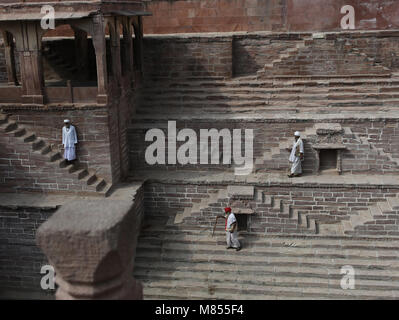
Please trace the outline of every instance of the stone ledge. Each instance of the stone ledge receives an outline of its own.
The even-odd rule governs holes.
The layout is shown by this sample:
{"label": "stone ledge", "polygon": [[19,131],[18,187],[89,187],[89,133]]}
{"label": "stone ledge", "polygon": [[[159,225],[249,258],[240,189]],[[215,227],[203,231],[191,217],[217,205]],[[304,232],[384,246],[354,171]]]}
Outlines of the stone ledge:
{"label": "stone ledge", "polygon": [[226,186],[230,185],[241,186],[274,187],[290,187],[313,188],[348,188],[379,189],[386,188],[399,189],[399,176],[369,175],[363,175],[317,176],[311,175],[290,179],[284,174],[260,174],[245,176],[235,176],[234,173],[201,171],[168,172],[155,171],[136,171],[130,175],[129,181],[144,181],[148,183],[176,184],[187,185],[199,184],[200,185],[215,185]]}

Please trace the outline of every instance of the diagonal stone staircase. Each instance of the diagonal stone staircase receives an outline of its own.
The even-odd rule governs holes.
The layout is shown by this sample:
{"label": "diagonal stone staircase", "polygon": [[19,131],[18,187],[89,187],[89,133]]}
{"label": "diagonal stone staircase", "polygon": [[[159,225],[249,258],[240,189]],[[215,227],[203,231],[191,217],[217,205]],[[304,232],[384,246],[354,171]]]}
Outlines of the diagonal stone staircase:
{"label": "diagonal stone staircase", "polygon": [[319,233],[319,227],[317,219],[313,218],[307,213],[310,213],[293,207],[290,201],[269,195],[261,190],[256,190],[258,203],[264,204],[272,208],[272,211],[279,212],[293,220],[297,224],[299,228],[305,229],[310,232],[308,233],[315,234]]}
{"label": "diagonal stone staircase", "polygon": [[182,223],[185,218],[190,217],[193,213],[198,212],[209,207],[211,204],[216,203],[223,199],[227,198],[227,189],[221,189],[218,191],[213,191],[209,193],[209,197],[205,198],[203,198],[200,202],[196,203],[191,207],[189,207],[185,208],[183,212],[181,213],[176,214],[174,221],[175,225],[176,224]]}
{"label": "diagonal stone staircase", "polygon": [[265,64],[264,68],[258,71],[257,73],[258,77],[266,77],[268,74],[268,72],[272,71],[276,65],[282,62],[283,62],[283,60],[296,55],[302,48],[306,47],[307,43],[313,39],[310,37],[305,37],[303,40],[296,43],[294,48],[288,48],[284,50],[281,52],[279,57],[268,64]]}
{"label": "diagonal stone staircase", "polygon": [[58,151],[54,151],[52,148],[44,139],[37,137],[35,133],[29,131],[15,121],[10,120],[8,115],[0,114],[0,131],[4,132],[4,134],[11,135],[23,142],[31,149],[33,153],[40,155],[47,161],[67,174],[77,178],[85,187],[85,191],[94,193],[104,196],[109,195],[112,186],[88,168],[81,167],[79,164],[67,164],[61,153]]}
{"label": "diagonal stone staircase", "polygon": [[347,128],[344,128],[346,136],[353,137],[362,144],[367,146],[377,154],[384,157],[388,159],[388,161],[392,162],[399,166],[399,160],[398,158],[394,158],[391,154],[384,151],[383,148],[379,148],[374,145],[375,144],[370,144],[367,137],[361,136],[360,136],[352,131],[349,127],[345,127]]}
{"label": "diagonal stone staircase", "polygon": [[[279,141],[279,146],[273,147],[269,150],[265,151],[262,158],[256,158],[254,162],[257,168],[256,171],[258,172],[265,168],[267,162],[273,161],[273,157],[274,158],[284,154],[288,158],[288,152],[292,147],[293,142],[292,138]],[[315,124],[314,126],[306,128],[306,130],[301,133],[304,140],[308,137],[316,135],[316,131],[317,129]],[[270,171],[270,169],[267,170]]]}
{"label": "diagonal stone staircase", "polygon": [[[361,229],[357,227],[366,227],[366,229],[363,233],[373,234],[377,232],[381,234],[381,230],[384,230],[384,226],[388,224],[395,224],[395,219],[391,216],[397,216],[397,212],[399,211],[399,198],[395,197],[389,197],[384,201],[378,202],[374,205],[370,206],[367,210],[358,211],[358,214],[354,215],[352,214],[349,220],[345,220],[341,221],[342,225],[342,229],[343,233],[348,234],[354,234],[354,230]],[[368,233],[367,226],[372,226],[372,228]],[[387,219],[390,218],[391,220]]]}
{"label": "diagonal stone staircase", "polygon": [[[397,250],[399,244],[398,240],[387,241],[368,239],[304,237],[300,238],[279,236],[275,237],[241,233],[240,238],[243,248],[240,252],[226,250],[224,233],[218,231],[213,238],[208,232],[189,230],[183,227],[175,230],[157,224],[143,230],[139,238],[135,262],[134,276],[144,284],[144,299],[322,299],[399,299],[399,288],[396,283],[399,279],[399,266]],[[355,290],[345,290],[341,288],[341,267],[351,265],[355,271]]]}
{"label": "diagonal stone staircase", "polygon": [[[341,59],[345,59],[348,65],[352,67],[351,64],[358,64],[363,66],[359,75],[365,72],[375,76],[391,76],[391,70],[383,65],[375,59],[362,52],[352,44],[349,40],[337,39],[326,39],[325,35],[321,35],[323,40],[321,43],[317,43],[319,38],[313,34],[312,36],[306,37],[302,40],[298,42],[294,48],[289,48],[282,51],[279,58],[265,65],[264,69],[258,71],[257,75],[263,78],[274,77],[284,75],[295,77],[299,77],[308,75],[307,64],[316,64],[322,62],[326,56],[334,57],[338,54],[336,48],[338,46],[342,47],[343,52]],[[323,70],[328,72],[328,66],[324,66]],[[312,47],[317,47],[316,52],[312,51]],[[307,61],[309,57],[313,57],[311,61]],[[352,76],[357,75],[352,72]]]}

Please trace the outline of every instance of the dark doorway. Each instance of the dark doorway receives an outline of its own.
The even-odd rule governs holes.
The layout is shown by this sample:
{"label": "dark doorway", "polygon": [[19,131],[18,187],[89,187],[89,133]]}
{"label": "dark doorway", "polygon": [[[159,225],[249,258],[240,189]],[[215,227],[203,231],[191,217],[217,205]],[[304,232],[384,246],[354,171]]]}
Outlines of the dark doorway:
{"label": "dark doorway", "polygon": [[248,215],[244,214],[237,214],[236,216],[238,227],[238,231],[247,231],[248,227]]}
{"label": "dark doorway", "polygon": [[320,171],[335,169],[337,169],[337,150],[331,149],[326,149],[324,150],[320,150]]}

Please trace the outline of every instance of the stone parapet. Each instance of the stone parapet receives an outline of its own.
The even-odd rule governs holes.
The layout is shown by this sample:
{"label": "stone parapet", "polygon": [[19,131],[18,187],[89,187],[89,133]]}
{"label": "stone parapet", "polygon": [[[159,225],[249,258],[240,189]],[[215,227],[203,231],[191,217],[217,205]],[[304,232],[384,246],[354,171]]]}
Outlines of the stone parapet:
{"label": "stone parapet", "polygon": [[121,200],[116,201],[104,200],[77,200],[66,204],[38,229],[37,236],[37,242],[48,258],[50,264],[54,266],[56,274],[56,282],[59,286],[56,293],[56,298],[77,300],[82,299],[142,299],[142,286],[132,276],[136,244],[140,226],[141,201]]}

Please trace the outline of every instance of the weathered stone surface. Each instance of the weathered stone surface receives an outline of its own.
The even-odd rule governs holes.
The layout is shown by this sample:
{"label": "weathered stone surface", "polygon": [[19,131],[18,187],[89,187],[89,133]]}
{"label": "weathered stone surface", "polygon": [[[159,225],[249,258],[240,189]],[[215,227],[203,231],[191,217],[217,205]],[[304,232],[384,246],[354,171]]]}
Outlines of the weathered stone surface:
{"label": "weathered stone surface", "polygon": [[317,135],[328,135],[341,134],[345,131],[339,123],[322,123],[316,125],[316,131]]}
{"label": "weathered stone surface", "polygon": [[228,196],[234,199],[253,199],[254,197],[254,187],[252,186],[228,186],[227,192],[228,190]]}
{"label": "weathered stone surface", "polygon": [[110,201],[102,200],[77,200],[66,204],[38,229],[37,236],[38,243],[57,272],[56,280],[59,285],[56,295],[58,299],[141,299],[141,287],[131,276],[133,265],[137,234],[137,224],[136,213],[134,209],[134,202],[127,200]]}

